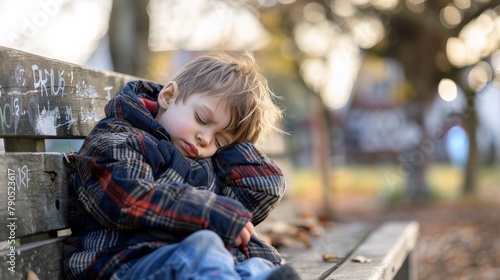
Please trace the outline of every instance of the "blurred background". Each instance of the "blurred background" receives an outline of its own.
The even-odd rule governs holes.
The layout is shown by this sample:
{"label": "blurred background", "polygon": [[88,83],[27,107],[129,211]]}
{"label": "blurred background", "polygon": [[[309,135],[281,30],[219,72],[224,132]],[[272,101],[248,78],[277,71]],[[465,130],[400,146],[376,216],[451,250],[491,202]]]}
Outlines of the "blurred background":
{"label": "blurred background", "polygon": [[[287,113],[282,125],[289,135],[275,135],[259,145],[284,168],[289,187],[284,201],[300,212],[312,213],[322,220],[331,221],[398,219],[417,219],[421,224],[421,237],[418,247],[419,279],[500,279],[500,61],[500,0],[163,0],[0,0],[0,45],[95,68],[120,72],[163,83],[192,58],[209,51],[253,52],[275,93],[283,98],[278,101]],[[79,142],[46,145],[54,151],[78,150]]]}

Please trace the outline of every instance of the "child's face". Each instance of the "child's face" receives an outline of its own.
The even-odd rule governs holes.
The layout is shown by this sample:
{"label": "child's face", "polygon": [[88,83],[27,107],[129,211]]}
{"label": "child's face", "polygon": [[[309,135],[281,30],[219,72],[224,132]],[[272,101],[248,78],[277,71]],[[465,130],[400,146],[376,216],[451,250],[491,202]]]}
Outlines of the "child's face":
{"label": "child's face", "polygon": [[193,94],[183,103],[181,99],[175,104],[175,95],[169,99],[167,106],[163,106],[159,98],[160,110],[156,118],[164,127],[170,135],[173,144],[184,156],[192,158],[204,158],[213,156],[218,148],[231,144],[233,141],[233,137],[226,129],[229,125],[231,116],[225,101],[221,101],[220,96],[205,96],[201,94]]}

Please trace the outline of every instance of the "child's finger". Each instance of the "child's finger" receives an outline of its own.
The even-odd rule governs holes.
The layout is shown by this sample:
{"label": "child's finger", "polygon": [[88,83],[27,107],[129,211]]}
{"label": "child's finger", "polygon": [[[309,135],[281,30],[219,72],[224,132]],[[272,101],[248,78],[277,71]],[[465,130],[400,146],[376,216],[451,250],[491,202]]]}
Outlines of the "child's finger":
{"label": "child's finger", "polygon": [[235,246],[240,246],[242,244],[242,240],[240,236],[237,236],[235,240]]}
{"label": "child's finger", "polygon": [[243,243],[247,243],[250,239],[251,235],[250,231],[249,231],[246,226],[245,229],[244,227],[240,234],[241,238],[241,242]]}
{"label": "child's finger", "polygon": [[255,232],[255,231],[254,227],[252,223],[248,222],[245,226],[245,227],[248,231],[251,234],[249,235],[253,235]]}

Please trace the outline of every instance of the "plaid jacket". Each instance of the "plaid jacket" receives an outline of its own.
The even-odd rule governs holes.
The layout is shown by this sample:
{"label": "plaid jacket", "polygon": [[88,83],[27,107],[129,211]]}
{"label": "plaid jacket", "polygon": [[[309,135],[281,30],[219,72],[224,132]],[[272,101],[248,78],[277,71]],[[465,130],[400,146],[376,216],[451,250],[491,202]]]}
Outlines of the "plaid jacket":
{"label": "plaid jacket", "polygon": [[[244,225],[251,220],[255,225],[263,221],[284,195],[285,183],[282,173],[276,164],[250,143],[234,144],[219,150],[211,159],[194,161],[186,158],[171,144],[168,133],[154,118],[151,112],[141,103],[140,98],[155,101],[162,86],[154,83],[135,81],[127,84],[122,91],[109,102],[105,109],[106,117],[98,123],[85,140],[79,152],[71,158],[76,170],[70,177],[70,202],[69,217],[73,233],[64,246],[64,269],[69,279],[108,279],[118,268],[146,255],[164,245],[178,242],[195,231],[206,229],[216,232],[226,244],[232,244]],[[278,265],[282,258],[275,249],[252,236],[248,249],[251,257],[263,257]],[[228,247],[238,263],[245,258],[237,249]]]}

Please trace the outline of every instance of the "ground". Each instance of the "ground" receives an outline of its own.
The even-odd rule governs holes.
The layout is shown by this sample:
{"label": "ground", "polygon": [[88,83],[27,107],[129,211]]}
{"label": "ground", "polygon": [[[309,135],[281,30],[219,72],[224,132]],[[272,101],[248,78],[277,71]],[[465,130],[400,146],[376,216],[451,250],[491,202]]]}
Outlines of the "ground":
{"label": "ground", "polygon": [[386,209],[380,218],[389,219],[411,218],[420,222],[420,237],[416,249],[417,255],[418,279],[434,280],[459,279],[473,279],[496,280],[500,279],[500,205],[491,203],[467,202],[454,202],[423,205],[416,207],[397,207]]}
{"label": "ground", "polygon": [[388,206],[387,201],[396,201],[389,198],[398,198],[398,188],[391,188],[387,182],[399,182],[395,180],[386,180],[393,178],[392,174],[398,174],[394,169],[369,166],[357,166],[346,168],[337,168],[331,178],[335,185],[326,202],[319,181],[320,176],[314,171],[297,171],[293,177],[294,189],[290,198],[299,210],[317,212],[323,203],[329,203],[333,211],[335,221],[394,220],[402,219],[419,221],[420,227],[420,235],[416,250],[417,256],[417,280],[500,280],[500,193],[498,187],[500,180],[499,166],[483,167],[480,172],[476,198],[463,198],[459,196],[462,174],[454,167],[443,165],[435,165],[428,171],[428,183],[432,186],[433,202],[418,205],[406,204],[399,201]]}
{"label": "ground", "polygon": [[416,249],[417,257],[417,279],[428,280],[496,280],[500,279],[500,204],[482,202],[475,200],[456,200],[448,202],[431,203],[418,205],[397,205],[378,210],[360,211],[361,207],[336,207],[335,214],[339,220],[354,221],[394,220],[409,219],[418,221],[420,225],[420,234]]}

